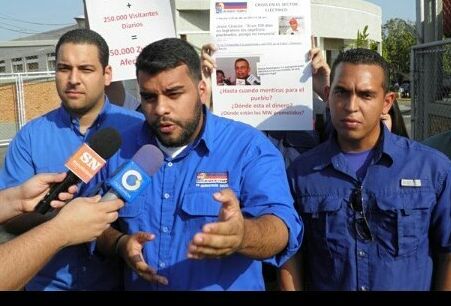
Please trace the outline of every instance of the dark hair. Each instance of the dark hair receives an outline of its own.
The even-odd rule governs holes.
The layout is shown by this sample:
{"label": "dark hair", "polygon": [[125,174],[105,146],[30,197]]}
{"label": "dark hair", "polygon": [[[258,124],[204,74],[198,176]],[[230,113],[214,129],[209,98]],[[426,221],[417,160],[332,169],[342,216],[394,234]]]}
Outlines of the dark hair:
{"label": "dark hair", "polygon": [[332,68],[330,78],[330,84],[332,84],[335,75],[336,67],[341,63],[359,64],[370,65],[376,65],[382,68],[384,73],[384,78],[383,89],[386,94],[389,90],[389,82],[390,78],[388,64],[385,60],[380,54],[375,51],[369,49],[359,48],[354,48],[340,53],[334,62]]}
{"label": "dark hair", "polygon": [[216,73],[220,73],[221,74],[225,77],[225,74],[223,70],[218,69],[217,68]]}
{"label": "dark hair", "polygon": [[189,72],[193,80],[197,82],[201,80],[200,60],[199,56],[193,47],[186,41],[176,38],[166,38],[150,44],[143,49],[136,60],[136,75],[140,70],[150,75],[155,75],[161,72],[178,67],[184,64],[188,67]]}
{"label": "dark hair", "polygon": [[389,111],[389,114],[391,118],[392,123],[391,132],[400,136],[404,137],[409,138],[403,117],[398,104],[396,100],[395,99],[392,106]]}
{"label": "dark hair", "polygon": [[56,46],[55,51],[56,57],[58,56],[58,52],[61,46],[62,45],[67,43],[80,44],[87,44],[96,46],[98,50],[99,60],[103,68],[107,67],[109,60],[109,49],[108,45],[102,36],[96,32],[88,29],[76,29],[67,32],[61,36]]}
{"label": "dark hair", "polygon": [[237,59],[236,59],[234,64],[235,66],[237,62],[242,61],[246,62],[249,68],[250,64],[248,60],[244,58],[239,58]]}

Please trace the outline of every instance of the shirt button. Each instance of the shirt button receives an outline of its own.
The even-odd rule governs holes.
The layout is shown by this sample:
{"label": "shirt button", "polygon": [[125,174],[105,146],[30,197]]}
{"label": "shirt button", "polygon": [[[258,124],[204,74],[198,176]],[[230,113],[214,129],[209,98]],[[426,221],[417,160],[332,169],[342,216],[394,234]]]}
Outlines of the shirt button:
{"label": "shirt button", "polygon": [[363,285],[360,287],[360,291],[368,291],[369,289],[367,286]]}
{"label": "shirt button", "polygon": [[165,268],[165,263],[164,262],[160,262],[159,265],[160,268]]}
{"label": "shirt button", "polygon": [[169,228],[165,226],[162,228],[162,230],[164,233],[168,233],[169,232]]}
{"label": "shirt button", "polygon": [[169,162],[167,163],[168,167],[172,167],[173,165],[173,163],[171,162]]}
{"label": "shirt button", "polygon": [[171,196],[167,193],[165,193],[164,196],[165,199],[167,199]]}
{"label": "shirt button", "polygon": [[365,257],[366,255],[367,254],[363,251],[361,249],[358,253],[358,256],[361,257]]}

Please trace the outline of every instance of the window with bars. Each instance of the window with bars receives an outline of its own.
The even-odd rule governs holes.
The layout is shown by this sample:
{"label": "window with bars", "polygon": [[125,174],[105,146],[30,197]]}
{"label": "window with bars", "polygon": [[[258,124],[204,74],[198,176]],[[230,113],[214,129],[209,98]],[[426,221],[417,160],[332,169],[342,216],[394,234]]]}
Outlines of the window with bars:
{"label": "window with bars", "polygon": [[0,73],[5,73],[6,71],[6,64],[5,60],[0,60]]}
{"label": "window with bars", "polygon": [[56,55],[53,51],[52,53],[47,53],[47,70],[50,71],[54,71],[56,67]]}

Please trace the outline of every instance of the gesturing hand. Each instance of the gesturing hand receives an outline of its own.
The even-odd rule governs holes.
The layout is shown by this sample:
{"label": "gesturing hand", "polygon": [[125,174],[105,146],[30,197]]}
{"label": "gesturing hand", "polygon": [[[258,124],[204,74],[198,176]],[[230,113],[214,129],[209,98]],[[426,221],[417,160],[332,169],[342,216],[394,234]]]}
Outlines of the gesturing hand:
{"label": "gesturing hand", "polygon": [[138,232],[132,235],[126,235],[118,241],[118,247],[119,253],[124,259],[130,268],[132,268],[139,276],[148,281],[154,283],[158,283],[164,285],[168,285],[168,280],[164,277],[157,274],[156,270],[147,264],[144,259],[142,252],[143,247],[145,243],[154,239],[155,235],[149,233],[143,232]]}
{"label": "gesturing hand", "polygon": [[244,235],[244,218],[241,211],[239,202],[232,190],[225,189],[218,192],[213,195],[214,199],[222,204],[222,207],[218,218],[218,222],[205,224],[202,229],[202,232],[196,234],[193,238],[188,248],[188,258],[198,259],[207,258],[216,258],[229,255],[239,250],[242,244]]}

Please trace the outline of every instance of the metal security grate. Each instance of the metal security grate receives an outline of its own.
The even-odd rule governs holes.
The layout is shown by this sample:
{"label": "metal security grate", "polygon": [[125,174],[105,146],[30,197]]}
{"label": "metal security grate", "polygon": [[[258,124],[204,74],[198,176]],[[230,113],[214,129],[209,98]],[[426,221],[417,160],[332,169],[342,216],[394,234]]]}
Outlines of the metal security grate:
{"label": "metal security grate", "polygon": [[32,119],[45,113],[59,105],[59,100],[54,83],[54,71],[46,72],[24,73],[12,73],[4,74],[0,73],[0,108],[2,113],[0,115],[0,147],[7,146],[20,128],[27,122]]}
{"label": "metal security grate", "polygon": [[411,89],[413,114],[412,119],[413,129],[413,138],[417,140],[422,140],[428,137],[451,129],[451,39],[413,47],[412,52],[413,63],[412,68],[412,75],[413,85]]}
{"label": "metal security grate", "polygon": [[443,33],[445,37],[451,38],[451,0],[443,0]]}

